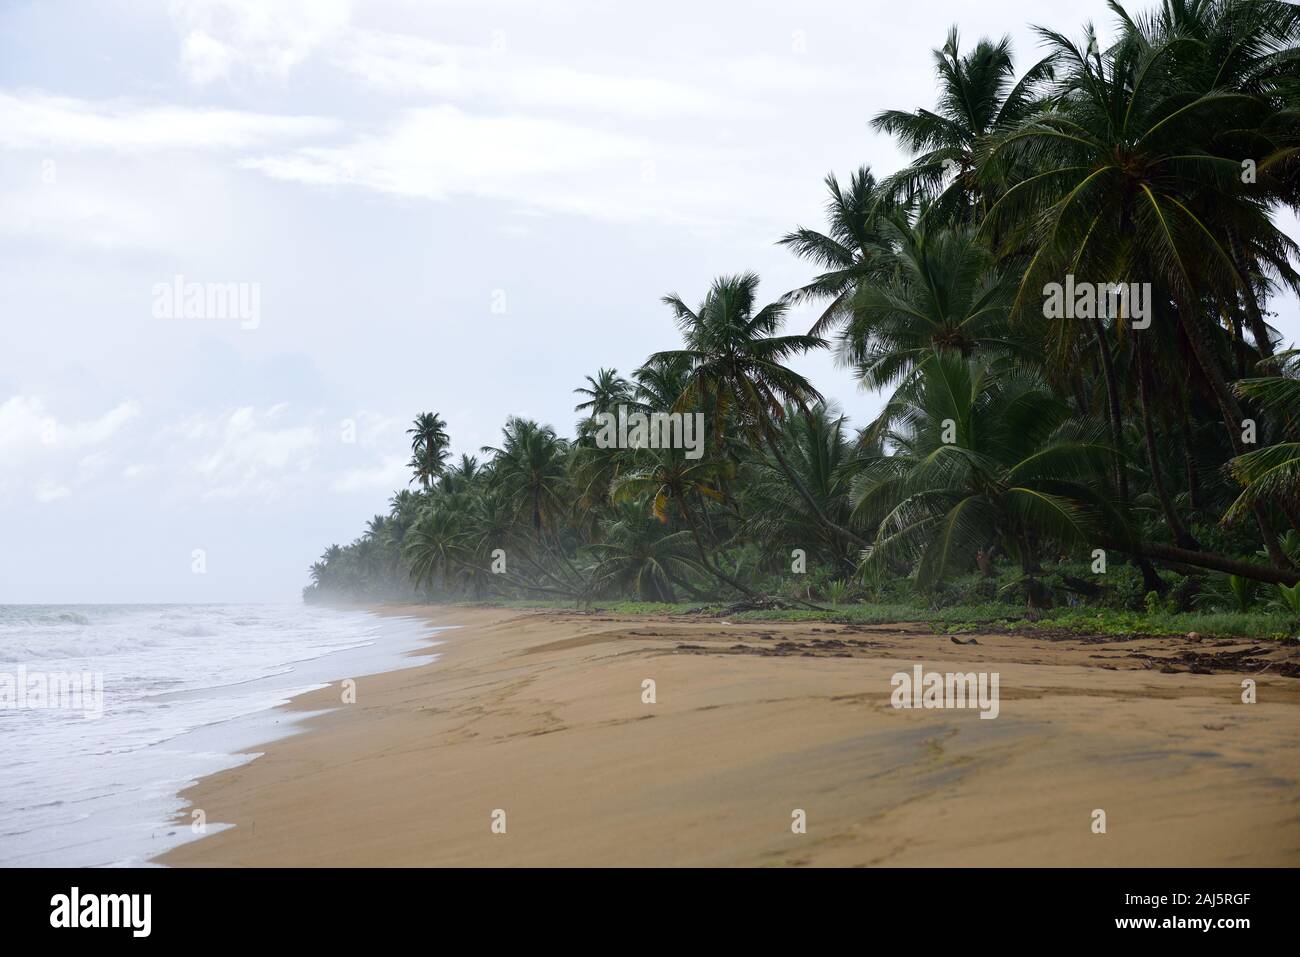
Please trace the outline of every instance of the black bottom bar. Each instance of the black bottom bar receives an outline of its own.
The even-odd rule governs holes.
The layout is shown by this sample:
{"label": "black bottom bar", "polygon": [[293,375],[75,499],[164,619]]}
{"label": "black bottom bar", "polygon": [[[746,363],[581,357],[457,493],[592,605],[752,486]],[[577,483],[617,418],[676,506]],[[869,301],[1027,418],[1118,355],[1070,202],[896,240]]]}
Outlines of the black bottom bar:
{"label": "black bottom bar", "polygon": [[439,923],[449,945],[467,932],[491,942],[524,933],[535,943],[624,927],[629,941],[639,939],[674,948],[686,939],[770,940],[789,934],[810,943],[828,933],[848,932],[865,941],[912,941],[915,945],[992,944],[1007,934],[1049,932],[1053,941],[1128,937],[1141,941],[1197,938],[1229,945],[1292,929],[1297,899],[1296,871],[1287,869],[1013,870],[497,870],[358,869],[354,870],[48,870],[0,871],[0,918],[8,943],[34,938],[130,943],[156,941],[170,945],[263,942],[379,942],[397,934],[428,933]]}

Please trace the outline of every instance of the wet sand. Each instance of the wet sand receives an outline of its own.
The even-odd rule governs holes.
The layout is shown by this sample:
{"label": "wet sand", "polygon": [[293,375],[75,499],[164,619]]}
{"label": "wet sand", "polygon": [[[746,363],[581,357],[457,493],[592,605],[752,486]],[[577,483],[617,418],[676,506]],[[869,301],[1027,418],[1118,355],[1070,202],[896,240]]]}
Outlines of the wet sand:
{"label": "wet sand", "polygon": [[[707,618],[623,618],[599,614],[419,606],[383,610],[463,627],[440,635],[439,658],[428,665],[357,679],[355,704],[340,705],[339,685],[296,698],[292,708],[331,711],[308,719],[306,733],[274,742],[250,763],[206,778],[182,795],[214,822],[237,825],[175,849],[158,859],[167,865],[756,866],[1248,866],[1300,864],[1300,682],[1300,648],[1270,642],[981,634],[965,645],[922,625],[845,626],[819,623],[729,623]],[[999,673],[999,715],[990,721],[972,709],[895,709],[890,676],[918,664],[927,671]],[[1242,680],[1256,680],[1258,703],[1242,703]],[[1094,833],[1094,810],[1106,814],[1106,833]],[[655,704],[643,702],[645,679],[655,682]],[[791,830],[798,810],[806,817],[806,834]]]}

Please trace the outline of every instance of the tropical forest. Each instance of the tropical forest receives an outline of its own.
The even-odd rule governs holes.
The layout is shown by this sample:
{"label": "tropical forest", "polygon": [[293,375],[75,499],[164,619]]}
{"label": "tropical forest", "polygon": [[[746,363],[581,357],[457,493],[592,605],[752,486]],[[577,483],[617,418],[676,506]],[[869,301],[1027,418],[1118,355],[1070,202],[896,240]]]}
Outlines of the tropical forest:
{"label": "tropical forest", "polygon": [[[806,284],[763,302],[756,274],[719,275],[709,288],[662,299],[681,334],[632,368],[600,368],[573,384],[574,422],[541,423],[522,410],[503,423],[497,445],[452,457],[452,423],[435,411],[412,412],[410,481],[349,545],[331,544],[311,567],[307,601],[487,602],[877,621],[940,621],[946,626],[1032,623],[1135,632],[1204,632],[1290,639],[1300,632],[1300,350],[1274,327],[1279,303],[1300,293],[1300,246],[1281,226],[1300,204],[1300,7],[1272,0],[1167,0],[1139,13],[1111,2],[1112,28],[1103,44],[1090,24],[1066,33],[1040,26],[1035,62],[1019,62],[1008,39],[966,40],[954,27],[933,54],[934,99],[862,117],[876,136],[892,137],[912,160],[900,170],[842,169],[825,176],[825,211],[774,240],[807,268]],[[884,400],[874,420],[851,423],[795,365],[816,350],[830,350],[844,376]],[[699,421],[700,442],[628,440],[627,421]],[[792,312],[816,317],[792,328]]]}

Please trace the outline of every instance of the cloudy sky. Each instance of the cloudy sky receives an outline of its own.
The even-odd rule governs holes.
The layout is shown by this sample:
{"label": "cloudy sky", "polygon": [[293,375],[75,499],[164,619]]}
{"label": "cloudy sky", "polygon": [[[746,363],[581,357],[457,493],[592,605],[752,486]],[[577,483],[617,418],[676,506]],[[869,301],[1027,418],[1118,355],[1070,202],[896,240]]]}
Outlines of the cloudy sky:
{"label": "cloudy sky", "polygon": [[[0,480],[0,602],[295,600],[310,562],[331,542],[348,542],[407,480],[405,423],[419,410],[438,410],[449,423],[456,453],[495,443],[506,415],[523,413],[571,431],[574,387],[603,364],[625,371],[678,339],[660,296],[673,291],[695,303],[716,274],[756,270],[770,299],[807,280],[811,271],[773,243],[793,225],[821,225],[822,176],[867,164],[886,174],[906,159],[866,124],[877,110],[932,104],[931,51],[955,22],[966,40],[1011,34],[1022,65],[1039,55],[1026,16],[1077,36],[1084,18],[1110,19],[1101,1],[922,0],[918,2],[619,2],[175,0],[171,2],[7,0],[0,9]],[[194,319],[164,298],[177,281],[237,285],[250,312]],[[802,366],[858,422],[878,406],[827,355]],[[1284,303],[1281,327],[1300,339],[1295,303]]]}

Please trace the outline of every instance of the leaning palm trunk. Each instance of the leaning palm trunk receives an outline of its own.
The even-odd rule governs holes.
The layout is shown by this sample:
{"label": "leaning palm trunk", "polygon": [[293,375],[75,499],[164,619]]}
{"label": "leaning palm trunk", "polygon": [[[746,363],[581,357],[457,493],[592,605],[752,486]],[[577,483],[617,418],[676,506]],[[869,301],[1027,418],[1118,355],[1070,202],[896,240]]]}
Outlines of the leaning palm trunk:
{"label": "leaning palm trunk", "polygon": [[1159,560],[1221,572],[1260,582],[1291,585],[1300,580],[1300,573],[1293,569],[1278,568],[1205,552],[1190,550],[1162,544],[1102,536],[1098,538],[1098,544],[1105,548],[1134,555],[1140,555]]}
{"label": "leaning palm trunk", "polygon": [[[1227,384],[1201,326],[1186,310],[1179,308],[1177,314],[1195,358],[1210,385],[1218,403],[1227,429],[1229,440],[1235,456],[1244,454],[1239,435],[1242,419],[1241,409]],[[1276,534],[1263,504],[1256,503],[1252,510],[1263,539],[1264,548],[1272,564],[1279,569],[1287,569],[1290,564],[1278,545]]]}
{"label": "leaning palm trunk", "polygon": [[774,428],[770,419],[764,416],[760,428],[767,444],[778,464],[797,491],[824,527],[847,540],[855,543],[861,548],[868,548],[870,543],[857,534],[833,521],[824,511],[798,475],[789,464],[781,450],[773,434]]}
{"label": "leaning palm trunk", "polygon": [[1247,263],[1240,239],[1235,229],[1230,227],[1227,231],[1230,251],[1235,268],[1241,280],[1243,297],[1251,330],[1256,346],[1262,357],[1268,358],[1273,355],[1273,345],[1246,267]]}
{"label": "leaning palm trunk", "polygon": [[681,512],[689,527],[703,565],[714,577],[752,599],[760,597],[749,588],[727,575],[714,565],[709,556],[700,535],[698,525],[686,503],[681,501]]}

